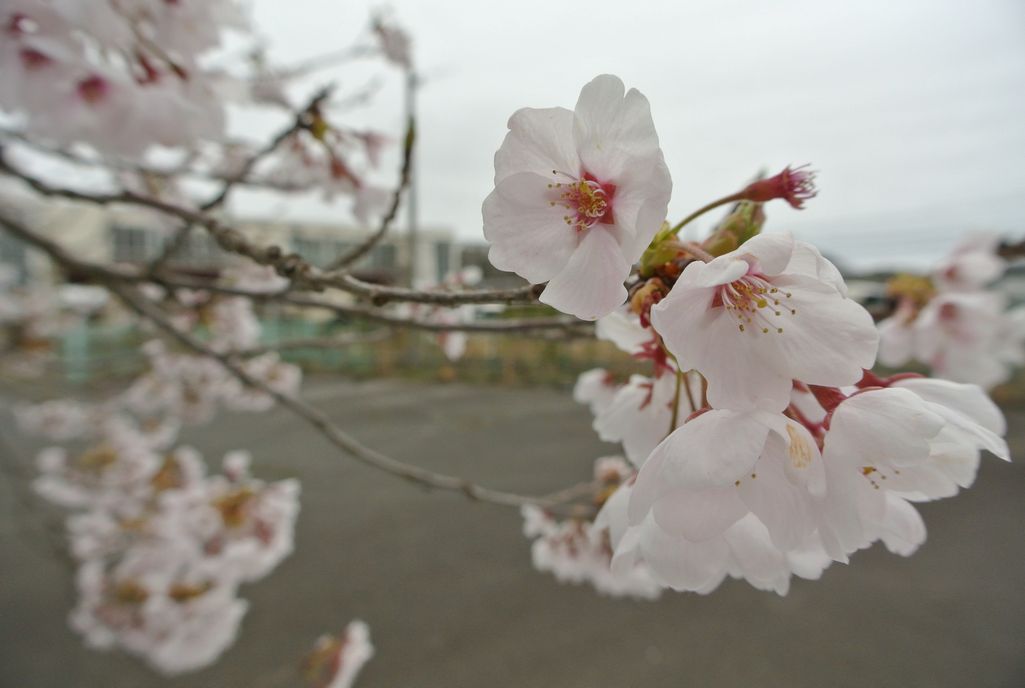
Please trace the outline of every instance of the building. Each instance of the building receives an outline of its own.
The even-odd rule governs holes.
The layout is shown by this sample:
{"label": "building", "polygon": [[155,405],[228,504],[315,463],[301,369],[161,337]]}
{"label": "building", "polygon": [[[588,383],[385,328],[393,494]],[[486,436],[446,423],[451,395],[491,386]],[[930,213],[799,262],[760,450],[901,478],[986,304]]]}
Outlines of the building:
{"label": "building", "polygon": [[[103,263],[142,264],[159,256],[179,225],[177,221],[157,212],[133,207],[104,207],[18,199],[9,205],[17,208],[23,221],[35,230],[57,241],[71,253],[84,260]],[[418,229],[416,255],[411,259],[407,235],[397,225],[361,259],[353,267],[353,272],[364,279],[385,284],[400,283],[408,279],[411,261],[418,284],[436,284],[450,272],[462,267],[462,251],[449,229],[430,227]],[[362,244],[369,235],[369,230],[353,226],[313,221],[282,221],[250,218],[233,220],[232,225],[257,245],[281,247],[284,251],[297,253],[317,267],[323,267]],[[225,253],[203,228],[194,228],[183,243],[168,260],[168,267],[199,277],[215,277],[224,267],[245,259]],[[53,277],[49,263],[6,233],[0,231],[0,261],[14,266],[22,280]]]}

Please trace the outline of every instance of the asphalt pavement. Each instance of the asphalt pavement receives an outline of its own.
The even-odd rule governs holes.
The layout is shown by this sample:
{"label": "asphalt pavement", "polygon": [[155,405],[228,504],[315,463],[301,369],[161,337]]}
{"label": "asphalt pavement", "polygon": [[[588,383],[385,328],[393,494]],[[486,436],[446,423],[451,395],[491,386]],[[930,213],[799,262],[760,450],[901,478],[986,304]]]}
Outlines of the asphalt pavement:
{"label": "asphalt pavement", "polygon": [[[975,487],[954,498],[921,506],[930,538],[911,559],[892,555],[880,546],[854,555],[850,566],[833,565],[818,582],[796,580],[786,598],[731,580],[708,596],[668,593],[655,602],[607,599],[533,571],[517,510],[470,502],[458,495],[430,493],[351,461],[285,411],[261,415],[229,415],[185,435],[212,462],[232,448],[252,448],[256,474],[269,479],[297,476],[304,486],[295,553],[266,579],[241,589],[251,605],[237,641],[213,668],[166,680],[127,655],[87,650],[65,622],[74,601],[71,569],[60,556],[59,515],[23,489],[24,473],[36,444],[16,434],[6,410],[0,416],[7,470],[0,477],[0,686],[12,688],[251,688],[302,685],[293,669],[317,636],[359,618],[369,623],[376,652],[356,688],[604,688],[721,687],[1022,688],[1025,684],[1025,411],[1009,412],[1014,464],[986,457]],[[564,391],[414,384],[392,381],[353,384],[320,380],[308,386],[310,398],[366,443],[401,459],[510,490],[541,493],[587,478],[593,458],[615,452],[591,432],[589,414]]]}

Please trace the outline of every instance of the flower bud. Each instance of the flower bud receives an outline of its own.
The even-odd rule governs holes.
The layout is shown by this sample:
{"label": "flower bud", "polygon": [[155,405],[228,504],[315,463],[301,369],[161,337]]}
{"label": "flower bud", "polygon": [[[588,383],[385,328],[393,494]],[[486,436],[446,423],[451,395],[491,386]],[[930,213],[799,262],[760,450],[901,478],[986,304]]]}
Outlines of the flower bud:
{"label": "flower bud", "polygon": [[671,230],[668,223],[663,223],[662,227],[643,254],[639,263],[639,273],[641,277],[650,278],[654,276],[667,264],[671,263],[684,253],[683,246]]}
{"label": "flower bud", "polygon": [[738,196],[743,199],[758,202],[765,202],[775,199],[784,199],[793,207],[797,209],[803,209],[803,202],[817,195],[814,183],[815,172],[805,170],[807,165],[792,169],[789,165],[780,173],[772,177],[754,182],[744,189]]}
{"label": "flower bud", "polygon": [[720,256],[735,250],[749,239],[759,234],[765,221],[765,215],[761,203],[749,201],[741,201],[734,208],[713,231],[709,238],[703,242],[703,248],[714,256]]}

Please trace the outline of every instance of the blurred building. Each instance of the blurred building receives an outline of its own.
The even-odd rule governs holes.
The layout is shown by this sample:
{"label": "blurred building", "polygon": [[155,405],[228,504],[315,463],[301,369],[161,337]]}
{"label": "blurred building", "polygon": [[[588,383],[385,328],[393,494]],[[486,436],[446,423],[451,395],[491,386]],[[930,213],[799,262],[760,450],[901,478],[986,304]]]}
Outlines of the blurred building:
{"label": "blurred building", "polygon": [[[176,232],[177,224],[159,213],[133,208],[108,208],[46,203],[37,205],[19,204],[21,218],[36,230],[58,241],[74,255],[85,260],[105,263],[142,264],[159,256]],[[440,282],[447,274],[463,267],[463,250],[449,229],[427,227],[418,229],[416,255],[411,257],[407,237],[397,226],[353,266],[353,272],[363,279],[386,284],[402,282],[409,273],[409,265],[413,261],[418,282],[428,284]],[[241,219],[232,221],[233,226],[258,245],[276,245],[286,252],[297,253],[314,265],[322,268],[359,246],[369,235],[370,229],[324,222]],[[215,278],[226,266],[245,260],[223,251],[205,230],[196,227],[170,257],[167,267],[200,278]],[[46,279],[51,268],[47,262],[5,233],[0,232],[0,261],[14,266],[21,276]]]}

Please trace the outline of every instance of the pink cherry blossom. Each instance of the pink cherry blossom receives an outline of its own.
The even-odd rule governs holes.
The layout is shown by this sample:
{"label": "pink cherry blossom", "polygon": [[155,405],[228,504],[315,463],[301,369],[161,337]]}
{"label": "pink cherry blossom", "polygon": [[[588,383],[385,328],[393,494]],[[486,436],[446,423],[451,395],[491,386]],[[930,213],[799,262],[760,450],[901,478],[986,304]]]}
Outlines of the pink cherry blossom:
{"label": "pink cherry blossom", "polygon": [[491,245],[489,260],[499,269],[515,272],[533,283],[549,282],[539,300],[565,312],[587,320],[604,316],[626,301],[625,279],[664,220],[672,186],[651,117],[647,99],[634,89],[624,94],[625,86],[616,76],[601,75],[583,87],[574,112],[563,108],[521,109],[510,118],[508,135],[495,157],[495,188],[483,204],[484,233]]}

